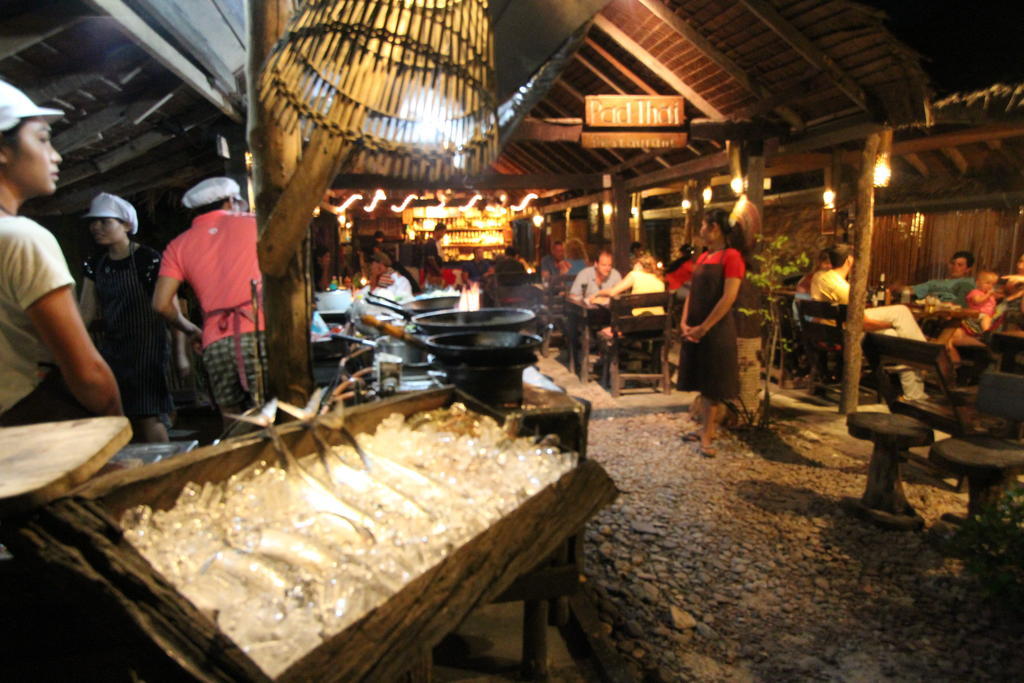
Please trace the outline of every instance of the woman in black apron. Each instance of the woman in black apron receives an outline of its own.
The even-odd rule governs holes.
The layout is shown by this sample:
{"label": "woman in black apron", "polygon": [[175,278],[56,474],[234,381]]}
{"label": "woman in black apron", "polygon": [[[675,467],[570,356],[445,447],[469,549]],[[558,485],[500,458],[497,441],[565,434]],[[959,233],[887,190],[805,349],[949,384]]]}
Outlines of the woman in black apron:
{"label": "woman in black apron", "polygon": [[716,453],[713,443],[725,401],[736,398],[739,390],[736,325],[733,314],[733,307],[745,273],[742,230],[730,227],[727,212],[715,209],[706,215],[699,234],[709,250],[699,257],[691,282],[691,290],[684,307],[681,328],[683,340],[680,358],[678,386],[679,390],[700,392],[703,403],[703,428],[701,432],[684,435],[684,440],[699,442],[701,455],[712,458]]}
{"label": "woman in black apron", "polygon": [[84,282],[81,301],[84,320],[88,325],[98,311],[103,322],[103,334],[99,349],[117,379],[125,415],[131,419],[135,440],[147,442],[168,442],[168,433],[162,420],[173,410],[173,404],[165,375],[169,358],[168,332],[162,318],[152,309],[151,302],[161,260],[160,253],[129,238],[138,231],[137,215],[133,206],[122,198],[102,192],[93,200],[86,217],[93,240],[106,250],[97,257],[90,257],[84,264]]}

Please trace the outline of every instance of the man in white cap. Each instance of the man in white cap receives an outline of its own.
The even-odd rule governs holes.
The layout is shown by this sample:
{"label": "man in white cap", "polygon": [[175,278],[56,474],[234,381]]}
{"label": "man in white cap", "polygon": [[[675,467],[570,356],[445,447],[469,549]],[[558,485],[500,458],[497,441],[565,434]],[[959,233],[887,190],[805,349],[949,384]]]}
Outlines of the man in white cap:
{"label": "man in white cap", "polygon": [[0,80],[0,425],[26,424],[96,415],[117,415],[121,413],[120,395],[113,375],[88,336],[72,294],[74,284],[62,252],[53,234],[32,220],[17,215],[22,204],[30,198],[54,194],[61,158],[50,142],[50,123],[62,117],[62,112],[37,106],[16,87]]}
{"label": "man in white cap", "polygon": [[[257,254],[257,226],[254,214],[245,212],[238,183],[228,177],[215,177],[200,182],[183,196],[183,205],[196,213],[190,228],[170,242],[165,251],[153,297],[153,307],[173,326],[188,335],[196,342],[201,341],[203,358],[214,399],[223,415],[241,413],[251,402],[255,382],[257,343],[257,330],[263,330],[262,315],[256,320],[253,312],[251,282],[261,283]],[[204,319],[202,330],[182,315],[175,304],[176,293],[183,282],[188,282],[198,298]]]}

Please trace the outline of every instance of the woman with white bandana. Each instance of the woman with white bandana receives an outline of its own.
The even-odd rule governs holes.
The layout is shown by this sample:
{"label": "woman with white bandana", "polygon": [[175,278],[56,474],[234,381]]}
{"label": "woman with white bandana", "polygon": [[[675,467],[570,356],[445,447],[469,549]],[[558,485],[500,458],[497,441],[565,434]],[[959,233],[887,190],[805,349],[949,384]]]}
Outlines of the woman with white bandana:
{"label": "woman with white bandana", "polygon": [[33,220],[17,215],[23,203],[29,199],[55,193],[61,158],[50,142],[50,122],[62,117],[61,111],[39,107],[14,86],[0,80],[0,425],[26,424],[98,415],[121,415],[120,395],[114,376],[88,336],[72,292],[74,283],[59,245],[52,234]]}
{"label": "woman with white bandana", "polygon": [[161,262],[160,253],[131,239],[138,231],[138,217],[134,206],[123,198],[107,193],[101,193],[94,198],[86,216],[90,232],[97,245],[105,248],[103,254],[85,260],[81,305],[82,314],[87,327],[98,315],[104,324],[100,351],[114,373],[120,390],[125,415],[131,418],[135,440],[146,442],[168,442],[168,433],[162,419],[174,409],[165,374],[169,357],[168,333],[164,321],[152,308],[151,301]]}

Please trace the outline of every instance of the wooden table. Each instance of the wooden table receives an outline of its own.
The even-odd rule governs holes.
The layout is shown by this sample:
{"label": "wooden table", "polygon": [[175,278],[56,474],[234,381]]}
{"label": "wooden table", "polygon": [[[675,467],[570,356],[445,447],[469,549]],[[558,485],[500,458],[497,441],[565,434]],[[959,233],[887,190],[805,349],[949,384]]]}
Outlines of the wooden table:
{"label": "wooden table", "polygon": [[923,328],[926,323],[933,322],[941,326],[941,331],[934,341],[945,344],[955,331],[965,319],[976,318],[981,314],[974,310],[960,307],[952,309],[936,306],[931,312],[926,312],[925,307],[917,304],[910,304],[909,307],[914,317]]}
{"label": "wooden table", "polygon": [[591,339],[594,331],[610,324],[610,312],[607,306],[583,303],[566,296],[565,305],[566,315],[569,328],[569,338],[568,342],[570,371],[576,371],[581,382],[588,382],[590,373],[589,354]]}

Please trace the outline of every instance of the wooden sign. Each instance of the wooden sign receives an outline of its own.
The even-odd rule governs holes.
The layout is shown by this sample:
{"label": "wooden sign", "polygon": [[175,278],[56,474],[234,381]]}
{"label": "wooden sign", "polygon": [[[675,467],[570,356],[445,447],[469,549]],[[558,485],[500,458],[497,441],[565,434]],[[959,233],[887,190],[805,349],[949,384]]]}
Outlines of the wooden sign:
{"label": "wooden sign", "polygon": [[635,148],[656,149],[685,147],[687,140],[687,134],[679,132],[643,131],[604,131],[600,132],[583,132],[581,136],[581,145],[586,148]]}
{"label": "wooden sign", "polygon": [[635,128],[682,127],[685,121],[684,107],[685,101],[683,97],[673,96],[596,95],[585,97],[585,123],[586,127],[615,128]]}

